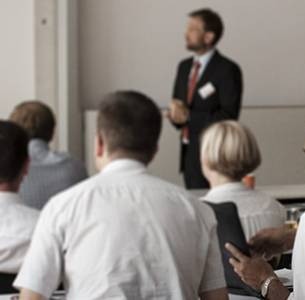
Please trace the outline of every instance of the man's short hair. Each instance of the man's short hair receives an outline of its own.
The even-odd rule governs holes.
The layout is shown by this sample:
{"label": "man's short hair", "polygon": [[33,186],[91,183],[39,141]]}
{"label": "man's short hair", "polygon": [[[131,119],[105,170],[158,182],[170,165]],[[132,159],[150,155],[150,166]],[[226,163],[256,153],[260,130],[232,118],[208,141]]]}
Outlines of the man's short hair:
{"label": "man's short hair", "polygon": [[150,98],[145,95],[135,91],[121,91],[109,94],[100,102],[98,120],[97,125],[98,133],[104,137],[106,141],[108,151],[111,153],[118,151],[123,151],[147,164],[151,161],[156,150],[161,130],[162,122],[160,111],[155,103]]}
{"label": "man's short hair", "polygon": [[203,133],[201,139],[201,156],[205,161],[210,169],[237,181],[241,180],[244,176],[254,171],[261,164],[261,154],[255,138],[249,129],[235,121],[221,121],[223,122],[216,123],[207,128]]}
{"label": "man's short hair", "polygon": [[12,182],[17,179],[25,163],[28,158],[28,145],[29,139],[26,131],[16,124],[12,122],[0,120],[0,183],[7,183]]}
{"label": "man's short hair", "polygon": [[221,38],[223,34],[224,28],[223,22],[221,18],[218,13],[215,12],[210,9],[202,9],[191,12],[189,15],[191,17],[200,18],[204,24],[204,30],[208,32],[213,32],[215,36],[214,40],[212,45],[215,46]]}
{"label": "man's short hair", "polygon": [[51,109],[45,104],[41,102],[37,101],[26,101],[16,106],[14,110],[10,116],[10,120],[16,123],[25,129],[29,135],[30,139],[35,139],[33,138],[41,139],[49,143],[52,139],[56,123],[54,115]]}

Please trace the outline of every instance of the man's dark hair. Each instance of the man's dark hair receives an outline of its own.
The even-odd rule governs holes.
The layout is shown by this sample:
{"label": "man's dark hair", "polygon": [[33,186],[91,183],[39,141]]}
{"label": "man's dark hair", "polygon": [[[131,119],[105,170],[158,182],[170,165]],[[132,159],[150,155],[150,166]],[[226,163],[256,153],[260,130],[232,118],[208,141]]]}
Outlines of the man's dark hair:
{"label": "man's dark hair", "polygon": [[26,131],[16,124],[12,122],[0,120],[0,183],[8,183],[12,182],[17,179],[25,163],[28,158],[28,145],[29,139]]}
{"label": "man's dark hair", "polygon": [[10,116],[10,120],[16,123],[25,129],[31,139],[38,138],[36,139],[41,139],[48,143],[50,142],[53,136],[54,130],[56,124],[55,117],[51,109],[45,104],[39,101],[26,101],[16,106],[14,110]]}
{"label": "man's dark hair", "polygon": [[200,18],[203,22],[205,31],[212,32],[215,34],[215,37],[212,45],[215,46],[221,38],[223,34],[224,28],[224,26],[221,17],[215,12],[209,9],[201,9],[192,12],[188,15],[191,17],[195,17]]}
{"label": "man's dark hair", "polygon": [[162,124],[162,120],[160,111],[154,102],[147,96],[138,92],[132,91],[120,91],[106,95],[100,104],[97,126],[98,134],[105,138],[109,152],[122,151],[146,164],[150,162],[157,148],[158,140],[160,135]]}

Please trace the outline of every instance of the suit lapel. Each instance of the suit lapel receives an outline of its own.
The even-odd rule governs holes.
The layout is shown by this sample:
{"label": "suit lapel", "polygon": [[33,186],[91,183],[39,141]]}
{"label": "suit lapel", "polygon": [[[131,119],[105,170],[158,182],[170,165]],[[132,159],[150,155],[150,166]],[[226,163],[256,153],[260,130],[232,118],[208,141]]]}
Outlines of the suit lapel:
{"label": "suit lapel", "polygon": [[216,66],[220,55],[218,51],[216,50],[214,54],[207,65],[206,68],[197,83],[197,88],[202,86],[208,82],[209,82],[210,79],[216,68],[214,67]]}
{"label": "suit lapel", "polygon": [[187,103],[187,98],[188,90],[189,78],[193,63],[193,58],[189,59],[185,65],[183,72],[182,71],[183,77],[183,81],[181,81],[185,83],[184,86],[183,94],[184,96],[183,98],[186,105]]}

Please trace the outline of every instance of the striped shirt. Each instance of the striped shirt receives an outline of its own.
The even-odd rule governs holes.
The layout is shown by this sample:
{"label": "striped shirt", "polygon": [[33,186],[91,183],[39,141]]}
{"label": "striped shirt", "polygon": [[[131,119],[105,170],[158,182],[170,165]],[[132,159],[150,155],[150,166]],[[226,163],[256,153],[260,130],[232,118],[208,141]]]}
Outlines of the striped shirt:
{"label": "striped shirt", "polygon": [[85,167],[82,162],[73,158],[68,153],[62,153],[50,150],[48,144],[42,140],[34,139],[30,141],[29,146],[30,166],[28,174],[21,185],[20,190],[20,196],[24,203],[29,206],[40,210],[45,205],[49,198],[62,191],[87,178],[87,172]]}

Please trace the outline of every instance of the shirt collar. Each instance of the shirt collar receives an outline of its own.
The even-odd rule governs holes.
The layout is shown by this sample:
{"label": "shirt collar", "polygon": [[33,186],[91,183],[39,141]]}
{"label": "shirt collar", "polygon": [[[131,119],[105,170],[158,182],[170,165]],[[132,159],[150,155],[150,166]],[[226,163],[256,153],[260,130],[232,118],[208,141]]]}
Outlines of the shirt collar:
{"label": "shirt collar", "polygon": [[216,50],[214,49],[216,48],[213,48],[211,49],[207,52],[202,55],[195,55],[194,58],[194,63],[195,61],[199,62],[201,67],[202,67],[206,66],[214,54]]}
{"label": "shirt collar", "polygon": [[11,203],[18,204],[16,203],[20,204],[21,202],[21,200],[18,194],[14,192],[6,192],[0,191],[0,204],[6,203],[9,204],[13,204]]}
{"label": "shirt collar", "polygon": [[218,194],[219,193],[227,192],[232,191],[238,191],[247,190],[247,189],[242,182],[231,182],[227,183],[217,186],[213,188],[207,193],[206,197],[209,196],[213,196]]}
{"label": "shirt collar", "polygon": [[147,171],[147,169],[145,165],[141,162],[136,160],[130,159],[118,159],[109,163],[101,170],[101,174],[121,172],[127,171],[130,172],[136,172],[143,173]]}
{"label": "shirt collar", "polygon": [[41,139],[31,139],[29,143],[28,150],[29,148],[29,155],[31,158],[35,157],[45,157],[49,151],[49,147],[48,143]]}

